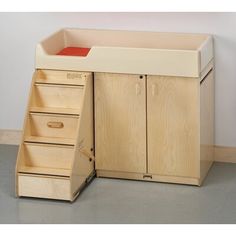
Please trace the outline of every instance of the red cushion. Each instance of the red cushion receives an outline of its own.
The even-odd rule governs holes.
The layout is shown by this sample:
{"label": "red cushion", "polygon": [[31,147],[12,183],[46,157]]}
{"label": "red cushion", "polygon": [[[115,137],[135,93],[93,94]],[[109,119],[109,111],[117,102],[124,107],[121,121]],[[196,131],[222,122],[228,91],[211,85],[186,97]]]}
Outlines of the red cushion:
{"label": "red cushion", "polygon": [[90,50],[90,48],[74,47],[67,47],[63,49],[58,53],[57,54],[57,55],[72,56],[79,56],[86,57]]}

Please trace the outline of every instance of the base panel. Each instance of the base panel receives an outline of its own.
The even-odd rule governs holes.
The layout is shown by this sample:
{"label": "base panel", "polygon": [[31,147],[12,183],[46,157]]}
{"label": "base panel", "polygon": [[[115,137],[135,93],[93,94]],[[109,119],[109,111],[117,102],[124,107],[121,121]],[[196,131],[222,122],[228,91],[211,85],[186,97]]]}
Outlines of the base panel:
{"label": "base panel", "polygon": [[180,184],[193,185],[200,186],[200,182],[198,178],[183,177],[171,176],[166,176],[154,175],[138,173],[121,172],[111,171],[101,170],[97,170],[97,177],[117,178],[122,179],[140,180],[145,181],[159,182],[172,183]]}

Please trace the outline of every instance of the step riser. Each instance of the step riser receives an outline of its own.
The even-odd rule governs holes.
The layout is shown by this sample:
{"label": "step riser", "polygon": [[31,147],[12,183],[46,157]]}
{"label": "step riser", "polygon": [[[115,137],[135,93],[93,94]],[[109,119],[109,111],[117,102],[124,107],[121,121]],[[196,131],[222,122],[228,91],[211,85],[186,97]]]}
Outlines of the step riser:
{"label": "step riser", "polygon": [[23,165],[27,166],[31,166],[49,168],[57,168],[70,169],[72,165],[73,157],[74,153],[74,149],[73,147],[50,145],[44,144],[46,145],[29,144],[25,144],[23,145],[22,154],[22,158],[24,161]]}
{"label": "step riser", "polygon": [[18,178],[18,195],[21,196],[30,197],[45,198],[52,199],[67,200],[71,200],[70,189],[70,180],[52,178],[42,177],[29,176],[23,175],[19,175]]}
{"label": "step riser", "polygon": [[30,126],[28,130],[30,131],[29,136],[49,137],[56,138],[62,138],[75,139],[77,134],[77,128],[79,123],[79,119],[68,116],[45,115],[33,113],[29,115],[29,126]]}
{"label": "step riser", "polygon": [[53,85],[37,84],[36,86],[35,84],[33,91],[33,95],[32,106],[39,107],[52,107],[65,108],[78,109],[80,108],[83,95],[83,87],[73,86]]}

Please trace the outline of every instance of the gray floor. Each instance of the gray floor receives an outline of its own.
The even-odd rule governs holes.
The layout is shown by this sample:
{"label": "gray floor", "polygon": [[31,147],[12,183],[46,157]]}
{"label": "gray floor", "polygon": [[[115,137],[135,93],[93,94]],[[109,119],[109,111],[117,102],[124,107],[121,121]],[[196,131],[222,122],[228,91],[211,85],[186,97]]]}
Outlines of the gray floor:
{"label": "gray floor", "polygon": [[146,182],[108,179],[94,179],[92,183],[88,186],[74,203],[63,202],[59,201],[25,198],[16,199],[14,195],[14,169],[18,146],[0,145],[0,223],[236,223],[236,164],[224,164],[216,163],[212,168],[202,188],[189,186]]}

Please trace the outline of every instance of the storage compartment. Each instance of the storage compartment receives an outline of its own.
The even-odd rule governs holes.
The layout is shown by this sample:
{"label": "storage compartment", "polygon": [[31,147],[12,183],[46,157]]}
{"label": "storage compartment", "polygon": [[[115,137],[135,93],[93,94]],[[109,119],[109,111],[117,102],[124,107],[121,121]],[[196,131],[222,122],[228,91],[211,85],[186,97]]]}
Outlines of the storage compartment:
{"label": "storage compartment", "polygon": [[40,198],[58,199],[63,200],[71,200],[70,187],[70,183],[69,179],[57,178],[45,177],[19,174],[18,179],[18,192],[19,196],[35,197]]}
{"label": "storage compartment", "polygon": [[[127,31],[102,30],[82,29],[63,29],[47,38],[37,45],[36,54],[36,68],[43,69],[72,70],[76,70],[96,72],[128,73],[135,74],[146,74],[174,76],[199,77],[201,72],[213,58],[213,47],[212,36],[205,34],[171,33],[149,32]],[[83,48],[90,49],[89,53],[85,55],[78,54],[78,56],[69,54],[63,55],[57,55],[67,48]]]}
{"label": "storage compartment", "polygon": [[36,141],[37,141],[37,137],[41,138],[42,143],[45,137],[45,142],[54,143],[67,143],[66,139],[73,143],[77,133],[79,123],[79,119],[78,116],[64,115],[55,115],[39,113],[30,113],[29,116],[26,141],[33,141],[31,142],[35,141],[29,138],[32,137],[36,137]]}
{"label": "storage compartment", "polygon": [[32,102],[31,111],[47,112],[51,112],[53,113],[57,111],[58,112],[72,114],[79,114],[82,102],[83,92],[83,86],[70,86],[60,85],[40,84],[37,83],[34,85]]}
{"label": "storage compartment", "polygon": [[150,75],[140,75],[101,73],[95,73],[95,148],[96,152],[95,167],[98,176],[104,177],[136,179],[143,180],[200,185],[208,172],[213,162],[214,138],[214,87],[213,68],[209,68],[206,75],[197,79],[185,77]]}
{"label": "storage compartment", "polygon": [[215,86],[214,75],[214,71],[212,70],[211,69],[201,81],[200,90],[200,122],[201,120],[200,127],[201,132],[200,135],[200,172],[202,177],[201,181],[202,181],[208,172],[209,169],[212,165],[214,161],[214,106]]}
{"label": "storage compartment", "polygon": [[46,70],[39,70],[38,73],[36,80],[37,83],[41,83],[58,84],[62,84],[81,85],[85,85],[86,79],[87,77],[91,75],[91,73],[86,72],[68,71],[64,71]]}

